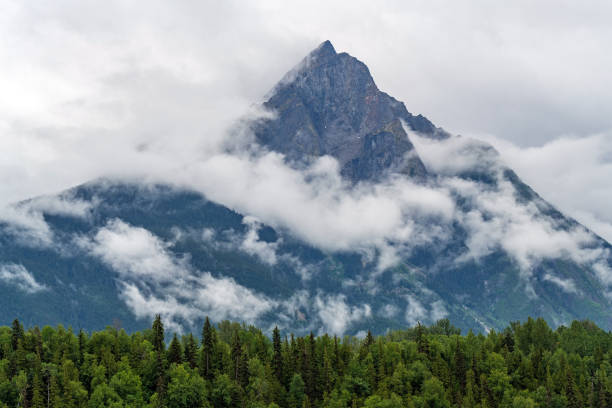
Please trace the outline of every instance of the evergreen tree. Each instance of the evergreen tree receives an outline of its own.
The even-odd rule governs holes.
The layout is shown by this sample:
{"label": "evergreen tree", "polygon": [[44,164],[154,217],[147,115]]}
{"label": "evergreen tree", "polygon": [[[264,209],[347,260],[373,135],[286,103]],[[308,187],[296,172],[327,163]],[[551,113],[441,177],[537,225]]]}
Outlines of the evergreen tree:
{"label": "evergreen tree", "polygon": [[84,356],[86,344],[86,336],[82,329],[79,330],[78,341],[78,347],[79,359],[78,363],[79,367],[83,364],[84,360]]}
{"label": "evergreen tree", "polygon": [[157,407],[165,407],[165,393],[166,389],[165,378],[165,363],[164,359],[165,339],[163,324],[161,320],[161,316],[157,314],[152,325],[153,337],[153,348],[156,355],[155,374],[156,378],[155,385],[156,398],[155,405]]}
{"label": "evergreen tree", "polygon": [[425,331],[423,327],[420,322],[417,322],[416,335],[417,351],[428,356],[430,351],[429,348],[429,343],[427,339]]}
{"label": "evergreen tree", "polygon": [[206,379],[211,380],[213,375],[213,369],[214,365],[213,361],[214,355],[214,329],[211,325],[208,316],[206,316],[205,321],[202,332],[202,346],[201,369],[202,376]]}
{"label": "evergreen tree", "polygon": [[34,377],[33,381],[32,392],[32,397],[31,408],[43,408],[46,406],[44,402],[44,393],[43,384],[41,379],[38,373]]}
{"label": "evergreen tree", "polygon": [[165,349],[165,342],[164,329],[163,324],[161,320],[161,317],[158,313],[155,317],[152,327],[153,335],[153,345],[154,351],[161,355]]}
{"label": "evergreen tree", "polygon": [[567,408],[582,408],[582,404],[581,399],[573,375],[571,368],[568,368],[566,374],[565,395],[567,399]]}
{"label": "evergreen tree", "polygon": [[231,350],[231,358],[232,376],[233,380],[237,382],[241,387],[245,387],[247,383],[248,379],[248,375],[245,357],[239,334],[236,332],[233,338]]}
{"label": "evergreen tree", "polygon": [[278,328],[276,325],[273,331],[273,362],[272,362],[274,374],[278,381],[282,383],[283,381],[283,363],[281,343],[280,333]]}
{"label": "evergreen tree", "polygon": [[197,367],[197,345],[193,335],[189,334],[185,343],[184,352],[184,361],[189,364],[189,368],[193,369]]}
{"label": "evergreen tree", "polygon": [[24,335],[24,330],[18,319],[14,319],[13,324],[12,322],[11,337],[11,347],[13,351],[16,351],[18,347],[20,341],[23,339]]}
{"label": "evergreen tree", "polygon": [[178,339],[176,334],[174,334],[173,338],[170,344],[167,355],[167,359],[169,364],[181,364],[183,360],[183,352],[182,347]]}

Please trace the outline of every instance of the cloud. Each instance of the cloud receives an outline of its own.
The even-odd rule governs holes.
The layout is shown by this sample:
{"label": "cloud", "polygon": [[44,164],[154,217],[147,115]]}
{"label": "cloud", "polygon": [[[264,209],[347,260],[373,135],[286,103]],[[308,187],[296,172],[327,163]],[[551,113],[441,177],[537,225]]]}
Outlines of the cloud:
{"label": "cloud", "polygon": [[170,244],[163,241],[146,229],[130,225],[118,219],[114,219],[98,231],[93,238],[80,237],[76,243],[119,273],[120,295],[137,317],[152,317],[159,312],[174,330],[180,331],[183,324],[192,325],[194,321],[208,315],[215,320],[231,319],[254,322],[264,313],[276,306],[276,302],[263,295],[256,293],[240,285],[230,278],[215,278],[211,273],[198,271],[190,267],[187,259],[176,259],[169,250]]}
{"label": "cloud", "polygon": [[565,137],[537,146],[524,148],[514,143],[497,138],[485,136],[499,151],[503,160],[543,197],[553,203],[565,213],[573,217],[610,242],[612,242],[612,210],[608,203],[612,201],[612,189],[610,188],[609,177],[612,172],[612,136],[608,133],[591,135],[584,137]]}
{"label": "cloud", "polygon": [[565,292],[571,294],[578,294],[578,291],[575,285],[575,282],[571,279],[564,279],[547,273],[543,276],[543,280],[553,283],[561,288]]}
{"label": "cloud", "polygon": [[[407,295],[406,298],[407,303],[405,313],[405,320],[410,326],[414,326],[419,322],[428,321],[433,323],[447,316],[448,314],[443,300],[439,299],[431,302],[429,310],[413,295]],[[423,294],[433,294],[429,291],[425,290]]]}
{"label": "cloud", "polygon": [[[525,276],[529,277],[534,266],[544,259],[557,258],[565,258],[584,265],[592,265],[595,261],[605,260],[607,256],[596,241],[596,237],[584,228],[576,225],[566,225],[545,213],[553,209],[544,201],[538,198],[525,202],[517,188],[505,175],[507,168],[502,158],[492,146],[483,142],[459,136],[454,136],[442,141],[426,139],[411,131],[410,136],[427,167],[443,176],[439,180],[440,185],[446,187],[468,205],[455,213],[458,223],[468,231],[466,242],[469,251],[458,260],[479,259],[499,249],[504,250],[515,259]],[[487,183],[473,180],[468,176],[481,173],[493,179]]]}
{"label": "cloud", "polygon": [[79,199],[72,197],[68,194],[61,195],[54,195],[40,196],[23,203],[20,205],[31,211],[52,215],[57,215],[78,218],[87,218],[96,203]]}
{"label": "cloud", "polygon": [[26,293],[31,294],[39,292],[48,289],[45,285],[38,283],[34,277],[23,265],[13,264],[2,264],[0,267],[0,281],[13,286]]}
{"label": "cloud", "polygon": [[442,319],[448,315],[448,311],[446,309],[442,300],[439,300],[432,303],[432,307],[430,312],[430,316],[432,321],[435,322],[441,319]]}
{"label": "cloud", "polygon": [[14,236],[18,243],[25,246],[34,247],[50,247],[55,245],[53,231],[45,219],[44,215],[58,215],[79,218],[84,218],[88,216],[93,203],[74,198],[67,194],[56,196],[42,196],[26,201],[15,204],[0,205],[0,223],[4,223],[4,231]]}
{"label": "cloud", "polygon": [[331,295],[326,295],[318,294],[314,300],[314,306],[317,314],[323,325],[320,330],[331,334],[342,335],[351,324],[355,322],[361,321],[371,316],[371,309],[369,305],[365,304],[361,306],[349,306],[346,302],[346,298],[343,294]]}
{"label": "cloud", "polygon": [[379,311],[379,315],[380,315],[387,318],[392,318],[397,315],[400,311],[398,307],[392,304],[387,304]]}
{"label": "cloud", "polygon": [[[143,174],[185,181],[181,174],[187,164],[207,156],[224,137],[226,129],[264,95],[293,65],[324,39],[331,39],[339,50],[345,50],[367,62],[380,88],[405,101],[412,112],[423,113],[450,131],[473,135],[494,134],[522,145],[538,145],[564,134],[575,134],[577,138],[612,128],[608,107],[612,101],[612,92],[599,85],[607,79],[612,63],[605,50],[611,36],[604,18],[611,5],[598,1],[549,13],[552,4],[519,2],[499,7],[480,1],[470,6],[440,7],[434,3],[410,4],[392,1],[377,6],[364,2],[299,2],[290,6],[276,1],[247,4],[231,1],[220,4],[193,2],[170,4],[156,1],[143,5],[109,1],[101,7],[63,0],[54,6],[16,2],[3,8],[1,24],[0,85],[4,91],[0,98],[0,200],[6,203],[56,191],[104,175],[130,176]],[[579,183],[557,190],[560,195],[579,195],[586,190]],[[610,219],[608,210],[602,209],[596,219]],[[576,211],[586,208],[576,201]]]}
{"label": "cloud", "polygon": [[271,243],[259,240],[258,232],[261,227],[261,223],[254,217],[248,216],[243,218],[243,224],[248,225],[248,230],[245,235],[245,237],[241,244],[240,248],[249,254],[257,256],[261,261],[270,265],[276,265],[277,259],[276,250],[278,246],[278,242]]}
{"label": "cloud", "polygon": [[50,227],[45,221],[42,213],[28,210],[27,208],[21,208],[17,206],[0,206],[0,223],[3,223],[3,231],[12,235],[17,241],[21,245],[32,247],[47,247],[53,245],[53,234]]}
{"label": "cloud", "polygon": [[[287,167],[280,154],[269,152],[260,155],[237,155],[219,154],[197,164],[195,174],[208,174],[206,178],[192,178],[190,183],[214,201],[222,203],[242,213],[254,214],[266,224],[287,229],[299,238],[330,251],[378,247],[383,249],[387,242],[401,242],[421,245],[444,232],[430,225],[452,218],[454,209],[453,199],[443,190],[429,188],[398,177],[377,185],[364,184],[352,189],[340,179],[337,163],[331,157],[321,157],[303,172]],[[428,228],[415,224],[418,219],[427,220]]]}
{"label": "cloud", "polygon": [[407,305],[405,313],[405,319],[409,325],[413,326],[417,324],[422,319],[426,318],[427,314],[426,310],[422,304],[414,297],[408,294],[406,298],[407,302]]}

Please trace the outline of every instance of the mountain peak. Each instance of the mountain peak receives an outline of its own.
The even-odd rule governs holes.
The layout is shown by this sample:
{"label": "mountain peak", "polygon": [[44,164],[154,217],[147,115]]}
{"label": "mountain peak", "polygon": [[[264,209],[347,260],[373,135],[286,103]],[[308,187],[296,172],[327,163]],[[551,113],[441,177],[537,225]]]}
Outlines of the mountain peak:
{"label": "mountain peak", "polygon": [[380,179],[387,173],[401,173],[411,176],[424,177],[426,171],[402,125],[402,121],[414,130],[437,138],[443,132],[422,116],[414,116],[407,111],[404,104],[378,89],[367,66],[356,58],[346,53],[337,53],[330,41],[325,41],[310,53],[279,82],[263,106],[278,113],[274,119],[263,121],[256,126],[255,132],[257,141],[267,148],[284,154],[289,161],[294,163],[305,162],[324,155],[330,155],[338,160],[342,175],[354,182]]}
{"label": "mountain peak", "polygon": [[312,57],[322,58],[329,57],[337,55],[336,51],[332,44],[329,40],[327,40],[323,42],[309,54]]}

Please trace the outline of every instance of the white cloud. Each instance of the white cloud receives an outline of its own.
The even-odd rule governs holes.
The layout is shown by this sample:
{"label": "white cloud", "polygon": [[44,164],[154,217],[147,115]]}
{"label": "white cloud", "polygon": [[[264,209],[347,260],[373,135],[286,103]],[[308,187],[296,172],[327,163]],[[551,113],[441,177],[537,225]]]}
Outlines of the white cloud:
{"label": "white cloud", "polygon": [[525,148],[504,140],[485,136],[500,151],[502,159],[506,162],[530,185],[546,199],[555,204],[560,210],[576,219],[610,242],[612,242],[612,211],[609,204],[612,200],[612,191],[609,180],[612,170],[612,136],[608,134],[598,134],[585,137],[565,137],[537,146]]}
{"label": "white cloud", "polygon": [[231,319],[254,322],[264,313],[277,306],[277,303],[240,285],[230,278],[215,278],[211,273],[194,270],[185,259],[176,259],[169,251],[169,244],[163,241],[146,229],[132,226],[116,218],[99,230],[92,239],[81,237],[76,242],[118,272],[121,285],[121,295],[127,304],[137,317],[152,317],[159,312],[174,330],[180,330],[184,321],[190,325],[196,320],[208,315],[215,320]]}
{"label": "white cloud", "polygon": [[[324,39],[330,38],[339,50],[346,50],[367,62],[381,88],[408,102],[408,110],[425,114],[449,130],[473,135],[494,134],[533,145],[565,133],[581,136],[612,127],[609,113],[601,107],[610,106],[612,95],[603,84],[612,64],[605,50],[610,38],[604,17],[610,5],[601,1],[580,6],[580,14],[570,8],[550,13],[550,4],[515,3],[501,7],[480,2],[472,6],[438,7],[432,3],[408,4],[391,1],[377,6],[363,2],[353,3],[305,2],[289,5],[275,1],[245,5],[230,1],[222,4],[197,3],[141,5],[109,1],[102,8],[65,0],[53,6],[16,3],[2,7],[0,59],[7,62],[0,68],[0,156],[0,199],[8,203],[57,190],[104,175],[148,175],[196,185],[181,173],[193,162],[210,155],[230,124],[263,96],[285,72]],[[586,210],[604,222],[612,218],[603,200],[574,200],[576,212]],[[547,193],[554,203],[561,206],[568,196],[583,197],[586,190],[580,182],[556,190],[559,200]],[[597,213],[590,210],[596,201],[601,203]],[[604,183],[601,191],[607,195],[611,189]],[[574,164],[586,156],[576,153]],[[399,43],[381,40],[400,37]],[[566,162],[557,159],[555,169]],[[192,177],[211,177],[200,172]]]}
{"label": "white cloud", "polygon": [[247,216],[243,218],[243,224],[248,225],[248,230],[245,235],[245,237],[241,244],[241,249],[250,254],[258,257],[261,261],[270,265],[275,265],[277,261],[276,251],[278,244],[278,242],[271,243],[259,240],[258,232],[261,227],[261,223],[254,216]]}
{"label": "white cloud", "polygon": [[576,289],[575,282],[571,279],[564,279],[547,273],[543,276],[543,280],[553,283],[561,288],[564,292],[572,294],[577,294],[578,292],[577,287]]}
{"label": "white cloud", "polygon": [[166,250],[168,245],[144,228],[134,227],[118,219],[110,220],[106,227],[99,229],[92,241],[85,241],[84,244],[89,250],[122,275],[140,279],[147,279],[153,282],[167,283],[187,275],[183,262],[173,259]]}
{"label": "white cloud", "polygon": [[362,307],[356,306],[349,306],[346,302],[346,298],[343,294],[333,295],[326,295],[318,294],[314,300],[314,307],[323,325],[320,330],[331,334],[342,335],[351,324],[371,316],[371,309],[369,305],[365,303]]}
{"label": "white cloud", "polygon": [[405,313],[405,319],[409,325],[413,326],[417,324],[417,322],[426,318],[427,314],[426,310],[422,304],[413,296],[407,295],[406,299],[407,301],[407,305]]}
{"label": "white cloud", "polygon": [[[512,256],[521,268],[524,276],[529,278],[533,267],[543,259],[558,258],[568,258],[580,264],[592,267],[594,262],[605,260],[607,255],[597,243],[595,236],[580,226],[567,227],[542,212],[551,209],[545,202],[539,199],[527,202],[522,202],[514,185],[504,177],[505,165],[498,153],[486,143],[458,136],[453,136],[444,141],[429,140],[412,132],[410,135],[419,153],[427,167],[443,175],[439,182],[469,204],[467,210],[456,211],[457,220],[468,232],[466,243],[469,250],[460,260],[481,258],[500,248]],[[475,172],[483,172],[493,179],[493,184],[485,184],[456,176]]]}
{"label": "white cloud", "polygon": [[387,318],[392,318],[397,315],[400,311],[398,307],[392,304],[386,304],[379,312],[379,314]]}
{"label": "white cloud", "polygon": [[0,223],[4,223],[4,230],[14,236],[17,242],[25,246],[38,247],[44,247],[51,246],[53,242],[53,234],[49,226],[44,219],[43,214],[39,212],[32,211],[28,209],[17,206],[8,205],[6,206],[0,206]]}
{"label": "white cloud", "polygon": [[[448,314],[443,300],[439,299],[430,303],[429,311],[414,295],[407,295],[406,298],[407,304],[405,312],[405,320],[410,326],[414,326],[419,322],[423,323],[425,321],[432,322],[432,323],[447,316]],[[425,289],[424,293],[429,292]]]}
{"label": "white cloud", "polygon": [[68,216],[78,218],[86,218],[89,216],[91,209],[97,204],[94,202],[86,201],[65,195],[49,195],[45,196],[40,196],[21,204],[30,210],[46,214],[55,215]]}
{"label": "white cloud", "polygon": [[[261,221],[269,225],[287,228],[298,237],[327,250],[341,250],[377,247],[383,248],[386,241],[400,241],[420,244],[434,237],[426,231],[441,233],[434,228],[418,229],[414,224],[416,219],[427,217],[430,224],[452,218],[455,204],[445,191],[415,184],[405,179],[395,178],[378,185],[361,185],[352,190],[340,180],[335,161],[328,157],[319,158],[305,173],[288,167],[283,162],[282,156],[276,153],[267,153],[259,156],[240,156],[220,154],[193,166],[197,168],[190,182],[211,199],[248,214],[256,214]],[[196,178],[195,174],[207,174],[207,178]]]}
{"label": "white cloud", "polygon": [[15,286],[20,290],[30,294],[36,293],[48,289],[45,285],[38,283],[34,277],[23,265],[13,264],[2,264],[0,267],[0,281]]}
{"label": "white cloud", "polygon": [[54,235],[52,229],[46,221],[43,215],[59,215],[79,218],[83,218],[88,216],[93,203],[73,198],[67,195],[61,195],[59,196],[41,196],[27,201],[14,204],[0,205],[0,223],[4,223],[4,230],[14,236],[18,243],[25,246],[36,247],[49,247],[54,245]]}
{"label": "white cloud", "polygon": [[448,311],[446,309],[442,300],[439,300],[432,303],[432,307],[430,312],[430,316],[432,321],[435,322],[441,319],[442,319],[448,315]]}

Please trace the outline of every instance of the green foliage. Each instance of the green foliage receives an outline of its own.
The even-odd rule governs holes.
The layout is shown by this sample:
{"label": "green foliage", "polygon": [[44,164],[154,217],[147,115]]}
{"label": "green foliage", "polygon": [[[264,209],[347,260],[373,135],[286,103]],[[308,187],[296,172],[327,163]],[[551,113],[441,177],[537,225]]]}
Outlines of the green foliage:
{"label": "green foliage", "polygon": [[166,400],[169,407],[184,408],[194,408],[207,406],[206,392],[205,383],[198,373],[189,368],[186,368],[181,364],[171,367],[168,373],[169,383],[168,382]]}
{"label": "green foliage", "polygon": [[351,337],[340,339],[327,336],[283,337],[276,327],[269,339],[256,327],[223,321],[216,328],[206,318],[200,345],[193,336],[172,336],[167,351],[162,320],[157,316],[150,331],[130,334],[111,328],[90,334],[80,331],[76,334],[62,327],[25,330],[17,319],[10,327],[0,327],[0,407],[102,407],[125,408],[130,407],[311,408],[531,408],[540,407],[563,408],[606,408],[612,406],[612,334],[604,332],[590,322],[576,322],[552,331],[543,319],[529,319],[523,324],[514,321],[506,330],[477,336],[472,333],[462,336],[448,321],[442,320],[429,327],[419,326],[378,337],[368,335],[362,340]]}

